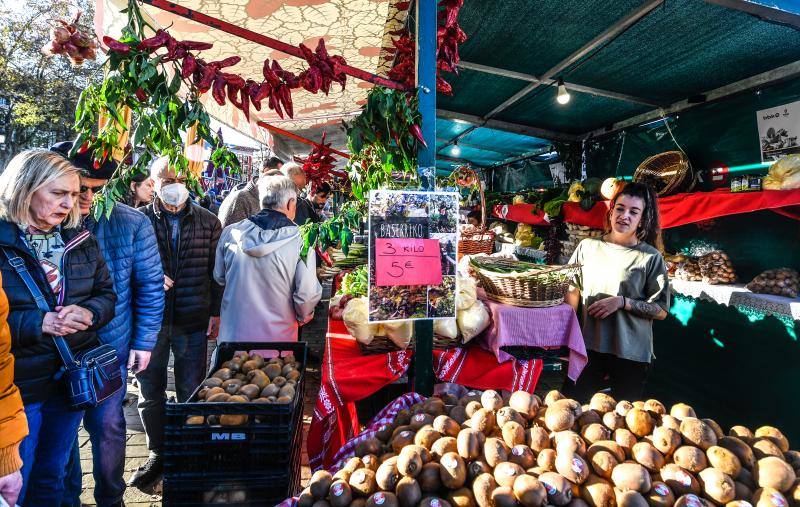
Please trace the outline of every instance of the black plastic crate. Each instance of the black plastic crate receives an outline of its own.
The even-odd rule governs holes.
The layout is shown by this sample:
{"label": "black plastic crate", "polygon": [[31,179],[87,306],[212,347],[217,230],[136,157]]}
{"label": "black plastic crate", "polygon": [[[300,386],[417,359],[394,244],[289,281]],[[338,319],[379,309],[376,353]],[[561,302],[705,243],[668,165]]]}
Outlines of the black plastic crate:
{"label": "black plastic crate", "polygon": [[[286,499],[299,494],[301,477],[302,431],[297,431],[289,448],[285,450],[290,462],[280,469],[260,473],[252,471],[232,474],[219,470],[213,473],[171,474],[165,471],[163,483],[162,503],[163,507],[179,507],[217,505],[221,503],[236,507],[272,507]],[[238,498],[229,494],[233,491]]]}
{"label": "black plastic crate", "polygon": [[[174,477],[191,477],[197,474],[229,474],[235,478],[245,477],[251,475],[259,476],[271,471],[286,470],[291,463],[291,452],[301,434],[307,348],[305,343],[289,342],[257,343],[221,343],[217,350],[215,363],[210,371],[215,371],[237,351],[263,350],[280,352],[282,357],[291,352],[302,367],[293,402],[285,404],[242,403],[196,403],[197,388],[187,403],[168,403],[166,407],[167,420],[165,430],[164,462],[165,474]],[[248,415],[245,424],[224,426],[219,424],[208,425],[208,416],[223,414]],[[186,424],[189,416],[204,416],[205,422],[199,425]]]}

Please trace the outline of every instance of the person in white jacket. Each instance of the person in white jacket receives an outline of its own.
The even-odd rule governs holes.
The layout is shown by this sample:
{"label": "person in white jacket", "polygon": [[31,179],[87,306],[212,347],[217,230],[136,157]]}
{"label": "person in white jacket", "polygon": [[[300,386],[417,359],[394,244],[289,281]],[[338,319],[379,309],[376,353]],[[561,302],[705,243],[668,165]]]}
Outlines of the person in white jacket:
{"label": "person in white jacket", "polygon": [[262,176],[258,181],[259,200],[262,208],[260,212],[224,229],[217,246],[214,273],[215,280],[225,288],[221,307],[221,326],[218,341],[257,342],[298,341],[298,326],[312,320],[315,307],[322,295],[322,289],[316,275],[316,262],[314,250],[310,250],[305,261],[299,257],[303,243],[298,227],[293,221],[297,207],[297,190],[291,179],[281,176]]}

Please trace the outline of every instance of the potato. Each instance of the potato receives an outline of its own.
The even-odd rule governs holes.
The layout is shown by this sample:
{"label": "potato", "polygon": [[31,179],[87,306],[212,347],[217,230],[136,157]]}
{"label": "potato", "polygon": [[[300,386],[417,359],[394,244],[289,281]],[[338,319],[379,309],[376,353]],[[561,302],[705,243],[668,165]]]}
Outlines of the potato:
{"label": "potato", "polygon": [[670,428],[679,431],[680,427],[680,421],[676,418],[670,415],[663,415],[661,418],[661,422],[660,426]]}
{"label": "potato", "polygon": [[771,488],[763,488],[758,490],[754,493],[752,504],[756,507],[785,507],[789,505],[785,496],[778,490]]}
{"label": "potato", "polygon": [[783,459],[783,454],[778,445],[772,440],[768,438],[757,438],[751,441],[751,447],[756,458],[760,459],[771,456]]}
{"label": "potato", "polygon": [[633,446],[637,443],[637,438],[630,430],[622,428],[614,431],[613,435],[614,439],[624,450],[627,456],[632,457],[632,450]]}
{"label": "potato", "polygon": [[686,470],[675,464],[667,464],[661,469],[660,474],[662,479],[677,496],[689,494],[700,494],[701,488],[698,480],[690,473]]}
{"label": "potato", "polygon": [[230,397],[231,396],[227,393],[222,392],[224,393],[217,393],[207,398],[206,401],[210,403],[221,402],[227,402]]}
{"label": "potato", "polygon": [[789,450],[789,443],[787,438],[783,435],[781,431],[774,427],[770,426],[763,426],[756,429],[754,437],[759,438],[767,438],[777,445],[784,454]]}
{"label": "potato", "polygon": [[797,479],[796,474],[790,465],[781,459],[773,456],[768,456],[758,461],[754,470],[754,477],[758,484],[759,488],[773,488],[783,493],[787,492],[793,485]]}
{"label": "potato", "polygon": [[673,455],[673,461],[681,467],[691,472],[695,472],[696,473],[708,467],[708,461],[705,453],[697,447],[686,445],[677,449]]}
{"label": "potato", "polygon": [[736,437],[747,443],[756,436],[749,428],[739,425],[731,427],[728,436]]}
{"label": "potato", "polygon": [[641,465],[637,463],[623,463],[616,466],[612,472],[612,480],[615,486],[623,491],[631,490],[645,493],[649,491],[652,485],[650,476],[646,469]]}
{"label": "potato", "polygon": [[644,409],[655,414],[660,415],[666,415],[667,411],[665,405],[658,400],[652,399],[648,399],[644,405]]}
{"label": "potato", "polygon": [[667,484],[663,482],[654,482],[650,491],[644,496],[651,507],[671,507],[674,503],[676,499],[674,494]]}
{"label": "potato", "polygon": [[648,507],[648,502],[642,494],[634,491],[623,491],[615,490],[616,501],[618,507]]}
{"label": "potato", "polygon": [[681,421],[680,432],[684,442],[699,448],[705,451],[708,448],[717,444],[717,436],[711,427],[707,424],[699,419],[692,417],[686,417]]}
{"label": "potato", "polygon": [[584,483],[580,486],[579,490],[581,498],[592,507],[604,507],[614,505],[616,501],[613,485],[607,480],[591,474]]}
{"label": "potato", "polygon": [[625,428],[625,419],[614,411],[603,414],[602,421],[604,425],[608,428],[613,431],[618,429]]}
{"label": "potato", "polygon": [[625,416],[626,425],[631,432],[638,437],[643,437],[652,433],[656,423],[650,413],[642,409],[633,408]]}
{"label": "potato", "polygon": [[576,453],[559,452],[556,457],[555,463],[556,471],[563,476],[575,484],[582,484],[588,477],[591,470],[589,466],[583,458]]}
{"label": "potato", "polygon": [[575,418],[572,412],[568,408],[556,406],[552,406],[547,408],[545,416],[545,426],[551,431],[560,431],[567,430],[572,427],[575,422]]}
{"label": "potato", "polygon": [[540,426],[534,426],[526,430],[526,444],[533,450],[538,453],[545,449],[550,447],[550,439],[547,430]]}
{"label": "potato", "polygon": [[582,427],[581,434],[586,441],[590,444],[592,444],[598,441],[603,441],[611,439],[611,430],[601,424],[596,423],[592,423]]}
{"label": "potato", "polygon": [[665,462],[663,455],[651,444],[647,442],[639,442],[632,447],[632,455],[636,461],[652,472],[657,472],[664,466]]}
{"label": "potato", "polygon": [[564,395],[557,390],[550,390],[546,395],[544,401],[544,405],[547,406],[553,405],[556,401],[560,400],[565,399]]}
{"label": "potato", "polygon": [[186,425],[201,425],[205,423],[205,419],[204,416],[200,415],[197,415],[193,416],[188,416],[185,422]]}
{"label": "potato", "polygon": [[568,480],[559,474],[552,472],[545,472],[538,477],[539,482],[543,484],[548,494],[548,498],[549,504],[557,506],[562,506],[569,503],[573,495],[572,486]]}
{"label": "potato", "polygon": [[681,444],[681,438],[680,434],[677,430],[664,426],[660,426],[654,429],[652,437],[652,444],[658,451],[667,456],[671,455]]}
{"label": "potato", "polygon": [[591,409],[603,414],[614,411],[616,407],[617,402],[614,398],[607,394],[598,392],[591,397],[589,405]]}
{"label": "potato", "polygon": [[539,401],[534,395],[525,391],[516,391],[510,397],[508,405],[526,419],[531,420],[535,417],[539,407]]}
{"label": "potato", "polygon": [[751,469],[755,466],[756,459],[752,449],[742,440],[736,437],[730,436],[726,436],[718,440],[718,445],[732,452],[739,460],[742,466]]}
{"label": "potato", "polygon": [[594,453],[589,460],[591,466],[595,474],[605,479],[611,479],[611,475],[613,470],[620,462],[615,458],[613,454],[607,451],[599,451]]}
{"label": "potato", "polygon": [[711,446],[706,452],[710,466],[721,471],[733,478],[737,478],[741,470],[741,463],[735,454],[729,450],[719,446]]}
{"label": "potato", "polygon": [[699,473],[699,478],[705,497],[713,501],[718,504],[725,504],[735,499],[735,488],[733,480],[727,475],[721,471],[715,468],[707,468]]}
{"label": "potato", "polygon": [[681,421],[685,418],[696,418],[696,414],[693,408],[686,404],[682,403],[678,403],[671,407],[669,415]]}
{"label": "potato", "polygon": [[248,416],[243,414],[224,414],[220,416],[220,424],[223,426],[237,426],[246,424],[248,421]]}
{"label": "potato", "polygon": [[593,443],[587,450],[587,456],[591,459],[594,454],[601,451],[606,451],[612,454],[617,461],[621,463],[621,462],[625,461],[626,457],[625,450],[618,444],[615,441],[607,440]]}

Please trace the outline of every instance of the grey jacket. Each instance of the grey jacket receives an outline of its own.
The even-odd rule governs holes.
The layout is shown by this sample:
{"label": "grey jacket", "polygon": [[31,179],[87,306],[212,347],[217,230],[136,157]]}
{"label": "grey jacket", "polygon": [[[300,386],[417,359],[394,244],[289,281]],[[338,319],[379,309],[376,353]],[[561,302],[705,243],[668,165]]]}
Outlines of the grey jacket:
{"label": "grey jacket", "polygon": [[222,224],[223,228],[241,221],[249,217],[258,213],[261,209],[256,182],[251,179],[243,188],[232,191],[222,202],[219,209],[218,216]]}
{"label": "grey jacket", "polygon": [[316,277],[316,259],[313,250],[309,252],[306,261],[300,259],[299,253],[303,243],[298,227],[284,215],[272,210],[266,209],[249,218],[225,228],[218,244],[214,272],[214,279],[225,287],[221,309],[220,341],[268,342],[273,341],[296,341],[298,324],[304,324],[313,317],[315,307],[322,295],[322,288]]}

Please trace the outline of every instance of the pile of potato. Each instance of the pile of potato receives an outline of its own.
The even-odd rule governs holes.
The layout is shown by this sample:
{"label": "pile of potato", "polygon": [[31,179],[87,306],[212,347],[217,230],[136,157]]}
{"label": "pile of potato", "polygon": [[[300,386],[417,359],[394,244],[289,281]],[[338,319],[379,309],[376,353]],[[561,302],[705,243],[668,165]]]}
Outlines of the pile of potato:
{"label": "pile of potato", "polygon": [[735,425],[726,436],[714,420],[698,419],[692,407],[680,403],[668,409],[659,401],[618,402],[604,393],[595,394],[585,406],[552,390],[543,400],[522,390],[505,396],[491,390],[471,393],[460,399],[450,395],[433,397],[398,414],[393,424],[381,427],[376,436],[359,443],[354,456],[335,474],[318,470],[299,497],[299,507],[513,507],[567,506],[578,507],[705,507],[715,505],[735,507],[758,507],[800,505],[800,452],[789,450],[789,442],[777,428],[765,426],[754,431]]}
{"label": "pile of potato", "polygon": [[[232,359],[223,363],[220,368],[202,383],[197,395],[197,402],[264,403],[290,404],[295,396],[295,390],[301,376],[301,366],[292,355],[271,358],[266,360],[259,354],[251,354],[243,351],[236,353]],[[237,425],[247,422],[247,415],[210,415],[207,422],[203,416],[191,416],[186,420],[187,424],[207,424]]]}
{"label": "pile of potato", "polygon": [[800,274],[795,270],[787,268],[779,268],[765,271],[752,280],[746,287],[754,293],[770,294],[793,298],[796,298],[800,289]]}

